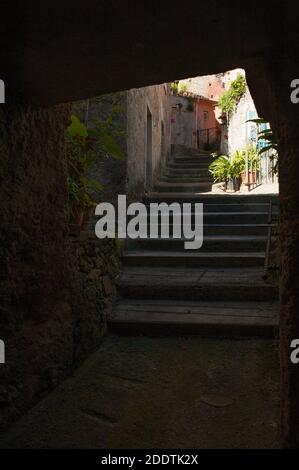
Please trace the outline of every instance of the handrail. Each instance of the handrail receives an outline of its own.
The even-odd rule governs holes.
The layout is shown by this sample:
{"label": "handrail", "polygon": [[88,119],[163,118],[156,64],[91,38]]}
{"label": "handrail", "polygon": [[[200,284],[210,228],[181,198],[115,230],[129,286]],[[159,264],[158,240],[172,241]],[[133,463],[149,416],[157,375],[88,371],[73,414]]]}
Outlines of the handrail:
{"label": "handrail", "polygon": [[268,221],[268,228],[267,237],[266,250],[265,257],[264,270],[263,277],[266,278],[267,276],[269,265],[270,252],[271,248],[272,228],[272,200],[271,198],[269,202]]}

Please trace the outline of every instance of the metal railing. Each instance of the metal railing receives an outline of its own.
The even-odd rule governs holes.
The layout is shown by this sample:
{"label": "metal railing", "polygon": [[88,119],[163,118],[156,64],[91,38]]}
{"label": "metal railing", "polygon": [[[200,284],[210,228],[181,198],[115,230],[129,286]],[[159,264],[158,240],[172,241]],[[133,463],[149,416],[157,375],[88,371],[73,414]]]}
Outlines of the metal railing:
{"label": "metal railing", "polygon": [[267,237],[266,248],[265,257],[264,270],[263,277],[266,278],[268,273],[269,263],[271,248],[272,228],[272,200],[271,198],[269,202],[268,219],[268,224]]}
{"label": "metal railing", "polygon": [[213,128],[201,129],[197,129],[196,133],[196,137],[197,141],[196,143],[198,149],[201,149],[205,147],[209,147],[214,149],[218,149],[220,145],[221,139],[221,129],[218,127],[211,127]]}

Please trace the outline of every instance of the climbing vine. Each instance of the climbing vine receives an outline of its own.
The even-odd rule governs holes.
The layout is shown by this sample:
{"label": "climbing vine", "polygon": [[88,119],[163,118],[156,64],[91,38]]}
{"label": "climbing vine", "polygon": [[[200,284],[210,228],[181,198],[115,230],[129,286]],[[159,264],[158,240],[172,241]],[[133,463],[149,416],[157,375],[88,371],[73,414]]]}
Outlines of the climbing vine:
{"label": "climbing vine", "polygon": [[235,80],[232,81],[228,90],[224,91],[219,100],[218,104],[223,113],[225,113],[230,116],[234,112],[237,105],[244,94],[245,94],[247,86],[245,76],[238,74]]}

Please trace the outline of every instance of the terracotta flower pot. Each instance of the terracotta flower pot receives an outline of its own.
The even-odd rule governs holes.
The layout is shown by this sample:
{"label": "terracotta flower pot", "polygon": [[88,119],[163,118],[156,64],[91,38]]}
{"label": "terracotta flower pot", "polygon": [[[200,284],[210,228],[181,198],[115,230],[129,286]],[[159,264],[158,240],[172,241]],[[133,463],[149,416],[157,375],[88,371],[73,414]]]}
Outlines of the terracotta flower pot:
{"label": "terracotta flower pot", "polygon": [[241,175],[242,183],[245,184],[248,182],[249,183],[255,183],[256,181],[256,174],[255,170],[254,172],[249,171],[248,174],[248,180],[247,182],[246,176],[246,172],[243,172]]}

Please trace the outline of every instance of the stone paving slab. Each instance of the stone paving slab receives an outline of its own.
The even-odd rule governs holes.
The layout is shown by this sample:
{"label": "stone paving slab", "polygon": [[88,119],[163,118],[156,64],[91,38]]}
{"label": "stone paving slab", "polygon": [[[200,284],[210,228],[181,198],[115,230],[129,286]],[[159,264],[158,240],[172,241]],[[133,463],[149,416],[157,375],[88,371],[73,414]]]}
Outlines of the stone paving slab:
{"label": "stone paving slab", "polygon": [[164,448],[278,448],[277,427],[279,411],[279,371],[277,346],[273,340],[217,340],[197,338],[140,338],[109,336],[100,348],[76,373],[36,407],[1,440],[0,447],[6,448]]}

